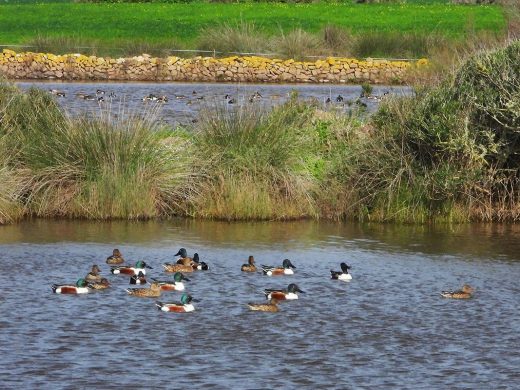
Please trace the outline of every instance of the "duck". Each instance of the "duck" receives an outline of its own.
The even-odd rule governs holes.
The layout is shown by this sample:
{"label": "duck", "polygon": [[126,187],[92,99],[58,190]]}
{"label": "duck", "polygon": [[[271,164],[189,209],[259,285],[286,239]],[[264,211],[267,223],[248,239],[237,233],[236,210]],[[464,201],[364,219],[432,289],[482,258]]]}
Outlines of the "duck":
{"label": "duck", "polygon": [[163,95],[159,97],[158,97],[157,101],[161,103],[165,103],[169,101],[167,100],[169,100],[167,96]]}
{"label": "duck", "polygon": [[291,262],[289,259],[284,259],[281,267],[278,267],[262,265],[263,274],[269,276],[291,275],[295,274],[294,273],[292,269],[296,268]]}
{"label": "duck", "polygon": [[348,269],[352,268],[345,263],[343,261],[340,265],[342,271],[336,271],[330,270],[331,275],[331,279],[343,281],[348,281],[352,280],[352,276],[348,273]]}
{"label": "duck", "polygon": [[62,294],[81,294],[88,293],[90,290],[88,282],[84,278],[78,279],[75,285],[67,284],[61,285],[53,284],[52,289],[53,293]]}
{"label": "duck", "polygon": [[132,288],[126,289],[129,295],[135,296],[138,297],[159,297],[161,294],[161,290],[162,292],[161,286],[157,283],[152,283],[149,288]]}
{"label": "duck", "polygon": [[143,103],[144,102],[147,101],[156,101],[158,100],[158,96],[154,94],[150,94],[142,98]]}
{"label": "duck", "polygon": [[173,256],[180,256],[178,260],[177,259],[176,264],[191,265],[192,265],[193,259],[193,258],[188,256],[187,251],[185,248],[180,248],[179,251]]}
{"label": "duck", "polygon": [[58,97],[66,97],[66,96],[65,92],[55,89],[52,89],[51,88],[50,93]]}
{"label": "duck", "polygon": [[102,278],[99,282],[90,282],[89,285],[90,288],[98,290],[106,289],[110,287],[110,283],[109,282],[106,278]]}
{"label": "duck", "polygon": [[81,96],[84,100],[91,101],[97,100],[97,97],[95,95],[85,94],[86,95],[81,95]]}
{"label": "duck", "polygon": [[105,91],[100,89],[97,89],[96,91],[96,95],[105,95]]}
{"label": "duck", "polygon": [[176,272],[174,275],[174,280],[172,281],[156,280],[158,279],[152,278],[153,282],[159,285],[163,291],[169,291],[173,290],[178,291],[183,291],[185,288],[184,284],[182,280],[190,281],[191,280],[186,277],[180,272]]}
{"label": "duck", "polygon": [[246,272],[256,272],[257,269],[255,265],[255,261],[253,256],[249,256],[248,260],[248,264],[243,264],[241,267],[241,271]]}
{"label": "duck", "polygon": [[101,277],[100,275],[99,275],[101,271],[98,265],[94,264],[92,267],[90,272],[86,275],[85,279],[89,282],[100,282],[102,278]]}
{"label": "duck", "polygon": [[230,98],[232,99],[229,99],[227,103],[230,104],[234,104],[238,101],[234,98]]}
{"label": "duck", "polygon": [[132,285],[137,285],[146,284],[147,282],[145,276],[145,275],[142,271],[138,271],[140,272],[136,275],[132,275],[129,283]]}
{"label": "duck", "polygon": [[344,101],[344,98],[340,95],[338,95],[335,100],[339,103]]}
{"label": "duck", "polygon": [[172,263],[164,263],[163,265],[164,271],[170,273],[181,272],[186,273],[190,273],[194,271],[194,269],[192,265],[187,265]]}
{"label": "duck", "polygon": [[271,299],[269,303],[249,303],[247,304],[250,310],[255,311],[274,312],[278,312],[279,310],[277,303],[278,305],[278,300],[276,299]]}
{"label": "duck", "polygon": [[196,302],[191,296],[185,293],[181,297],[180,302],[166,303],[161,302],[156,300],[156,305],[160,311],[169,312],[191,312],[195,310],[194,305],[190,302]]}
{"label": "duck", "polygon": [[325,101],[326,104],[330,104],[332,101],[330,97],[328,97]]}
{"label": "duck", "polygon": [[473,295],[474,289],[470,286],[466,284],[464,285],[463,285],[462,289],[457,291],[443,291],[441,292],[441,296],[445,298],[464,299],[468,299],[472,297]]}
{"label": "duck", "polygon": [[193,265],[194,270],[201,270],[205,271],[209,270],[209,268],[208,264],[202,261],[203,262],[200,261],[198,253],[195,253],[193,257],[193,262],[192,267]]}
{"label": "duck", "polygon": [[143,261],[137,261],[134,267],[128,266],[120,266],[112,267],[111,269],[111,273],[114,274],[134,275],[138,275],[140,271],[141,272],[145,275],[146,275],[146,268],[151,269],[152,269],[152,267],[148,265]]}
{"label": "duck", "polygon": [[118,250],[120,249],[114,249],[113,252],[113,254],[106,259],[106,263],[112,265],[116,265],[123,264],[124,262],[124,260],[120,251]]}
{"label": "duck", "polygon": [[293,284],[289,284],[287,289],[265,289],[264,292],[266,299],[273,300],[271,299],[284,300],[294,300],[298,299],[297,293],[304,293],[296,284],[292,283]]}

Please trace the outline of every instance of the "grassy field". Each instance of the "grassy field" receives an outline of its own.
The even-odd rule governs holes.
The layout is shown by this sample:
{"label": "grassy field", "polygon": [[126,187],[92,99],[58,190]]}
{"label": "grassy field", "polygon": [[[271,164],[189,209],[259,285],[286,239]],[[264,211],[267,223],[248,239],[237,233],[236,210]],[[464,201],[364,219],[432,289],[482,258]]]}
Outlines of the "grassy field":
{"label": "grassy field", "polygon": [[318,4],[248,3],[232,4],[199,3],[183,4],[153,3],[130,4],[45,3],[41,4],[0,4],[0,34],[3,45],[19,45],[34,41],[36,37],[74,37],[80,45],[94,45],[112,49],[116,55],[122,44],[134,40],[154,44],[193,49],[206,28],[229,23],[247,22],[253,24],[259,32],[272,36],[280,36],[298,28],[310,33],[318,33],[326,24],[343,28],[355,35],[372,32],[393,33],[433,34],[453,40],[462,39],[468,34],[483,31],[499,33],[504,30],[505,22],[502,10],[499,6],[458,6],[446,4],[373,4],[367,5],[322,3]]}

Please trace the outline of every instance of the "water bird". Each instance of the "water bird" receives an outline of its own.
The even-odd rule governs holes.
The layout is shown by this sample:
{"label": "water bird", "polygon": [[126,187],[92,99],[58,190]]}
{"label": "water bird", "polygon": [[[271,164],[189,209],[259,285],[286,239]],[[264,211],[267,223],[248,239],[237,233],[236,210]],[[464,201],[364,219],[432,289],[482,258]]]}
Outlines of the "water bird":
{"label": "water bird", "polygon": [[180,272],[176,272],[174,275],[174,280],[172,281],[158,280],[154,278],[152,278],[153,281],[160,286],[162,290],[167,291],[175,290],[176,291],[183,291],[185,288],[184,284],[182,281],[184,280],[189,281],[191,280],[186,277]]}
{"label": "water bird", "polygon": [[112,93],[111,91],[108,95],[109,98],[114,98],[118,95],[114,94],[116,93],[112,91]]}
{"label": "water bird", "polygon": [[65,92],[64,92],[56,89],[53,89],[49,90],[50,93],[58,97],[66,97],[66,96]]}
{"label": "water bird", "polygon": [[104,102],[105,100],[106,99],[102,96],[101,96],[97,98],[97,101],[100,102]]}
{"label": "water bird", "polygon": [[255,311],[273,312],[277,312],[279,311],[278,304],[278,300],[276,299],[271,299],[270,302],[266,303],[249,303],[247,304],[250,310]]}
{"label": "water bird", "polygon": [[332,101],[330,97],[328,97],[325,101],[326,104],[330,104]]}
{"label": "water bird", "polygon": [[173,256],[179,256],[179,259],[177,259],[176,264],[191,265],[193,261],[193,258],[188,256],[187,251],[185,248],[180,248],[179,251]]}
{"label": "water bird", "polygon": [[224,99],[228,100],[231,99],[231,95],[227,94],[224,96]]}
{"label": "water bird", "polygon": [[100,89],[97,89],[96,91],[96,95],[105,95],[105,91]]}
{"label": "water bird", "polygon": [[109,282],[106,278],[101,278],[101,280],[97,282],[90,282],[88,286],[93,289],[99,290],[108,288],[111,286]]}
{"label": "water bird", "polygon": [[241,271],[246,272],[256,272],[257,268],[256,269],[255,261],[253,256],[249,256],[248,260],[248,264],[243,264],[241,267]]}
{"label": "water bird", "polygon": [[123,264],[124,262],[124,260],[120,251],[116,248],[115,250],[114,248],[112,255],[108,257],[107,256],[106,262],[107,264],[116,265]]}
{"label": "water bird", "polygon": [[298,293],[304,293],[296,284],[292,283],[293,284],[289,284],[287,289],[265,289],[264,292],[266,299],[273,300],[271,299],[282,300],[294,300],[298,299]]}
{"label": "water bird", "polygon": [[176,93],[175,98],[180,100],[181,99],[185,99],[188,97],[184,95],[177,95]]}
{"label": "water bird", "polygon": [[297,268],[293,265],[289,259],[284,259],[281,267],[262,265],[263,274],[269,276],[270,276],[293,275],[294,273],[293,269]]}
{"label": "water bird", "polygon": [[161,103],[165,103],[168,102],[168,97],[164,95],[163,95],[159,97],[158,97],[157,101]]}
{"label": "water bird", "polygon": [[340,95],[339,94],[336,98],[336,102],[337,102],[339,103],[344,101],[344,98]]}
{"label": "water bird", "polygon": [[111,269],[111,273],[113,274],[134,275],[138,275],[140,271],[141,272],[145,275],[146,275],[146,268],[151,269],[152,269],[152,267],[148,265],[143,261],[137,261],[134,267],[128,266],[120,266],[112,267]]}
{"label": "water bird", "polygon": [[146,284],[147,282],[145,276],[145,275],[142,271],[138,271],[140,272],[136,275],[132,275],[129,283],[132,285],[139,285]]}
{"label": "water bird", "polygon": [[172,263],[165,263],[161,266],[163,266],[165,272],[171,273],[180,272],[189,273],[194,272],[194,269],[192,265],[188,265]]}
{"label": "water bird", "polygon": [[462,289],[457,291],[443,291],[441,292],[441,296],[445,298],[464,299],[468,299],[472,297],[473,295],[474,289],[470,286],[466,284],[464,285],[463,285]]}
{"label": "water bird", "polygon": [[82,279],[78,279],[75,285],[67,284],[61,285],[53,284],[52,289],[53,293],[62,294],[81,294],[88,293],[90,290],[88,283],[85,279],[81,278]]}
{"label": "water bird", "polygon": [[86,275],[85,279],[89,282],[97,282],[101,281],[100,271],[101,273],[101,271],[98,265],[94,264],[92,267],[90,272]]}
{"label": "water bird", "polygon": [[192,95],[197,95],[197,93],[194,89],[192,92]]}
{"label": "water bird", "polygon": [[194,305],[190,302],[196,302],[190,295],[186,294],[182,294],[180,302],[165,303],[158,301],[156,303],[158,310],[166,312],[191,312],[195,310]]}
{"label": "water bird", "polygon": [[198,253],[195,253],[193,257],[193,266],[194,270],[201,270],[205,271],[209,270],[209,266],[204,262],[202,260],[202,262],[200,261]]}
{"label": "water bird", "polygon": [[343,281],[350,281],[352,278],[351,274],[349,274],[348,270],[352,268],[345,263],[343,261],[340,265],[342,271],[336,271],[330,270],[331,275],[331,279]]}
{"label": "water bird", "polygon": [[92,101],[96,100],[96,96],[88,94],[86,94],[81,96],[84,100],[91,101]]}
{"label": "water bird", "polygon": [[228,100],[228,104],[235,104],[237,102],[235,98],[232,98]]}
{"label": "water bird", "polygon": [[159,97],[154,94],[150,94],[142,98],[142,100],[143,102],[148,101],[157,101]]}
{"label": "water bird", "polygon": [[150,288],[132,288],[126,289],[127,293],[130,295],[138,297],[159,297],[161,294],[162,289],[161,288],[159,284],[155,283],[151,283]]}

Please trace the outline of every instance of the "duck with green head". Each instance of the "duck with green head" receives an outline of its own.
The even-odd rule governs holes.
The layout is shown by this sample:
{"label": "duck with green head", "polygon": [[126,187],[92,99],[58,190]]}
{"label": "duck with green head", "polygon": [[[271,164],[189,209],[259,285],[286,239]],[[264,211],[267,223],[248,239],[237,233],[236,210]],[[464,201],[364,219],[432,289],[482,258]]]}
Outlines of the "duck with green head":
{"label": "duck with green head", "polygon": [[88,282],[84,278],[78,279],[75,285],[67,284],[61,285],[53,284],[52,289],[53,293],[60,294],[81,294],[88,293],[90,290]]}
{"label": "duck with green head", "polygon": [[185,248],[180,248],[179,251],[173,256],[178,256],[180,257],[176,260],[176,264],[189,265],[191,265],[193,260],[193,258],[188,256],[187,251]]}
{"label": "duck with green head", "polygon": [[293,269],[297,268],[291,263],[292,262],[288,259],[284,259],[281,267],[270,266],[262,265],[263,274],[269,276],[270,276],[293,275],[294,273]]}
{"label": "duck with green head", "polygon": [[166,312],[191,312],[195,310],[194,305],[190,302],[197,302],[189,295],[185,293],[181,297],[180,302],[165,303],[158,301],[156,303],[158,310]]}
{"label": "duck with green head", "polygon": [[183,291],[185,288],[184,284],[182,281],[184,280],[189,281],[191,280],[187,278],[180,272],[176,272],[174,275],[174,280],[172,281],[158,280],[154,278],[151,279],[160,286],[163,291],[169,291],[173,290],[178,291]]}
{"label": "duck with green head", "polygon": [[289,284],[287,289],[265,289],[264,292],[266,299],[273,300],[271,299],[282,300],[294,300],[298,299],[298,293],[304,293],[296,284],[292,283],[293,284]]}
{"label": "duck with green head", "polygon": [[146,275],[146,269],[152,269],[152,267],[146,264],[146,262],[139,260],[141,261],[137,261],[134,267],[128,266],[116,266],[111,268],[111,274],[133,275],[138,275],[140,271],[141,272],[145,275]]}

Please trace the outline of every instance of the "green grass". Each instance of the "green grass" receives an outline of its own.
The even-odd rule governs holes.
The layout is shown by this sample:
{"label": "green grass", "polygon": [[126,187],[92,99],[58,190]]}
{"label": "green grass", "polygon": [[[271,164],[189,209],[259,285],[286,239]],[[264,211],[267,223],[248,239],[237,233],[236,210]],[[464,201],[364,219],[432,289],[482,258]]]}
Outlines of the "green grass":
{"label": "green grass", "polygon": [[152,44],[168,44],[194,48],[197,40],[205,28],[220,24],[244,22],[253,23],[260,32],[273,36],[280,36],[298,28],[316,34],[328,24],[344,28],[357,35],[379,32],[426,34],[434,33],[452,39],[463,39],[469,23],[475,32],[481,31],[502,32],[505,26],[502,9],[497,6],[458,6],[442,4],[374,4],[369,5],[341,4],[307,4],[257,3],[224,4],[206,3],[176,4],[147,3],[137,4],[80,4],[74,3],[58,4],[48,3],[44,4],[0,4],[0,34],[3,44],[22,44],[32,41],[39,35],[49,37],[73,37],[86,43],[93,42],[104,47],[111,47],[114,54],[125,51],[122,43],[135,39]]}

